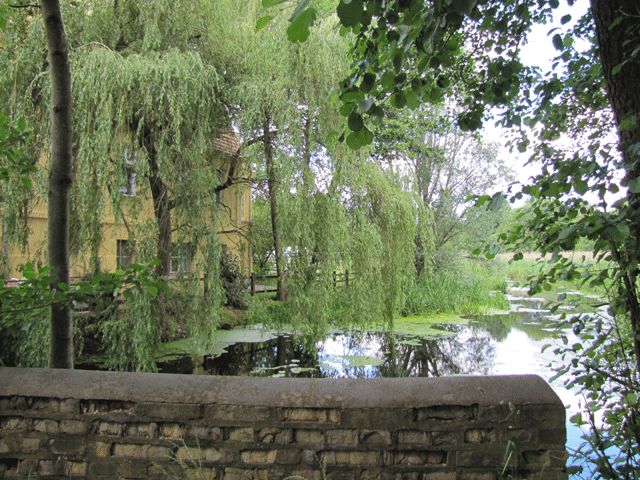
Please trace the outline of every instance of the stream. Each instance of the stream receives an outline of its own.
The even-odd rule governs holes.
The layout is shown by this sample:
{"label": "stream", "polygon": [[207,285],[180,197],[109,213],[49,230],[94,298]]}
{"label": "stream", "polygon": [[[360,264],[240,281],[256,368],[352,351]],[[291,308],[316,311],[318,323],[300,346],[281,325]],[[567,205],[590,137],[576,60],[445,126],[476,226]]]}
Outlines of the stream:
{"label": "stream", "polygon": [[[288,333],[255,327],[219,331],[214,351],[204,355],[169,354],[157,364],[160,372],[226,375],[351,378],[402,377],[431,377],[448,375],[537,374],[549,381],[555,373],[550,365],[555,361],[553,348],[542,349],[545,344],[557,345],[560,341],[559,335],[564,334],[570,343],[576,338],[570,329],[560,332],[555,329],[563,309],[570,314],[579,314],[570,300],[580,299],[582,313],[585,305],[598,303],[599,299],[583,295],[579,292],[568,292],[558,295],[565,302],[555,314],[545,309],[546,299],[527,297],[526,289],[510,287],[507,295],[510,305],[510,311],[489,315],[472,316],[449,323],[425,323],[425,318],[413,317],[397,320],[393,331],[332,331],[324,338],[314,341]],[[580,401],[576,394],[563,387],[561,379],[550,383],[567,408],[567,419],[578,410]],[[567,421],[567,447],[574,450],[581,442],[581,430]]]}

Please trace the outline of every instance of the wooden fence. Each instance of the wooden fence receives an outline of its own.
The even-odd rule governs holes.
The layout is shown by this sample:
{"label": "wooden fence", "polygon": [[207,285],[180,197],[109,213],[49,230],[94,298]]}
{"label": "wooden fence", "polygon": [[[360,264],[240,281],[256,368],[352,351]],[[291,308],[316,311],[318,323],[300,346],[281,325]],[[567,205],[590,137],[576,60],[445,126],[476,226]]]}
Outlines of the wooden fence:
{"label": "wooden fence", "polygon": [[[259,280],[277,280],[278,276],[274,274],[260,275],[253,273],[250,276],[250,294],[253,296],[259,293],[264,293],[269,292],[273,293],[277,292],[277,285],[269,285],[261,284]],[[334,288],[345,287],[349,287],[351,282],[354,280],[354,275],[347,270],[343,272],[332,271],[332,283]]]}
{"label": "wooden fence", "polygon": [[273,292],[277,292],[277,285],[266,285],[257,283],[260,280],[265,280],[278,279],[277,275],[270,274],[268,275],[256,275],[255,273],[251,273],[250,278],[250,292],[252,296],[256,295],[258,293]]}

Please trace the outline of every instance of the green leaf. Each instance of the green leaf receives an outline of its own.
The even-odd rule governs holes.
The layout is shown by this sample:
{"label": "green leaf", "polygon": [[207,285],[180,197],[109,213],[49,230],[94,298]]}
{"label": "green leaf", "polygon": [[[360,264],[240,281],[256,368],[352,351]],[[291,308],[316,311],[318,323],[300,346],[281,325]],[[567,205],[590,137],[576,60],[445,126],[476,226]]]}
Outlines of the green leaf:
{"label": "green leaf", "polygon": [[574,235],[576,228],[574,225],[570,225],[570,226],[563,228],[560,232],[558,236],[558,240],[564,240]]}
{"label": "green leaf", "polygon": [[340,95],[340,99],[344,102],[357,102],[361,101],[365,99],[365,93],[360,90],[360,89],[353,87],[351,90],[345,91]]}
{"label": "green leaf", "polygon": [[612,76],[617,76],[624,66],[626,62],[621,62],[613,67],[611,71]]}
{"label": "green leaf", "polygon": [[527,150],[529,143],[530,142],[526,139],[518,143],[517,148],[520,153],[525,153]]}
{"label": "green leaf", "polygon": [[619,127],[621,131],[627,131],[632,129],[636,127],[638,122],[637,120],[637,116],[635,115],[629,115],[622,119],[622,120]]}
{"label": "green leaf", "polygon": [[406,105],[407,101],[404,92],[400,91],[398,92],[392,96],[391,100],[392,104],[393,105],[398,108],[402,108]]}
{"label": "green leaf", "polygon": [[354,111],[355,107],[355,105],[351,102],[347,102],[349,103],[343,103],[340,108],[339,110],[341,115],[347,117]]}
{"label": "green leaf", "polygon": [[333,130],[326,135],[325,142],[329,145],[335,145],[339,138],[339,135],[337,131]]}
{"label": "green leaf", "polygon": [[607,229],[607,233],[609,234],[611,239],[617,242],[623,242],[629,238],[630,231],[628,226],[624,224],[617,224],[613,227]]}
{"label": "green leaf", "polygon": [[574,179],[574,183],[573,187],[577,194],[584,195],[588,190],[588,183],[580,179]]}
{"label": "green leaf", "polygon": [[418,108],[420,105],[420,101],[417,95],[416,95],[412,89],[406,89],[404,92],[406,99],[406,104],[409,108],[414,109]]}
{"label": "green leaf", "polygon": [[361,143],[360,136],[355,132],[351,132],[346,138],[346,142],[349,147],[353,150],[357,150],[361,147]]}
{"label": "green leaf", "polygon": [[352,27],[360,23],[363,17],[363,4],[362,0],[351,0],[347,2],[344,0],[341,1],[336,10],[338,16],[342,25],[348,27]]}
{"label": "green leaf", "polygon": [[346,141],[347,144],[351,149],[356,150],[373,142],[373,133],[364,126],[359,132],[353,132],[347,136]]}
{"label": "green leaf", "polygon": [[272,15],[267,15],[260,17],[256,22],[255,27],[255,31],[257,32],[263,29],[273,20],[274,16]]}
{"label": "green leaf", "polygon": [[388,90],[392,89],[395,85],[395,74],[389,71],[386,71],[382,76],[381,82],[384,89]]}
{"label": "green leaf", "polygon": [[585,423],[583,419],[582,420],[582,416],[581,412],[578,412],[570,417],[569,419],[571,422],[572,423],[578,425],[582,425]]}
{"label": "green leaf", "polygon": [[152,298],[155,298],[156,297],[158,293],[158,289],[155,285],[147,284],[143,286],[145,290]]}
{"label": "green leaf", "polygon": [[436,86],[433,86],[430,90],[428,95],[431,102],[435,103],[439,103],[443,99],[444,95],[444,91],[440,88]]}
{"label": "green leaf", "polygon": [[564,25],[570,22],[572,17],[570,16],[572,15],[568,14],[561,17],[560,21],[562,25]]}
{"label": "green leaf", "polygon": [[296,20],[303,12],[304,10],[308,8],[311,2],[311,0],[299,0],[289,20],[292,22]]}
{"label": "green leaf", "polygon": [[555,49],[558,50],[562,50],[564,46],[564,44],[562,38],[560,34],[555,34],[552,38],[552,42]]}
{"label": "green leaf", "polygon": [[370,92],[373,88],[375,84],[376,77],[377,76],[373,73],[368,72],[364,74],[360,85],[360,89],[366,93]]}
{"label": "green leaf", "polygon": [[361,115],[356,112],[354,112],[349,115],[348,122],[349,129],[353,132],[359,132],[364,127],[364,123]]}
{"label": "green leaf", "polygon": [[303,11],[295,18],[291,22],[286,31],[288,38],[291,42],[305,42],[310,34],[310,28],[316,20],[317,14],[315,8],[309,7]]}
{"label": "green leaf", "polygon": [[370,112],[369,112],[371,116],[377,118],[375,119],[381,120],[384,116],[384,111],[381,106],[377,105],[374,104],[371,108]]}
{"label": "green leaf", "polygon": [[460,127],[463,131],[471,131],[476,130],[482,127],[482,120],[483,112],[480,110],[472,110],[472,111],[464,113],[459,116],[458,123]]}
{"label": "green leaf", "polygon": [[365,146],[369,145],[373,142],[374,136],[372,132],[368,129],[365,126],[360,133],[361,133],[362,137],[362,145]]}

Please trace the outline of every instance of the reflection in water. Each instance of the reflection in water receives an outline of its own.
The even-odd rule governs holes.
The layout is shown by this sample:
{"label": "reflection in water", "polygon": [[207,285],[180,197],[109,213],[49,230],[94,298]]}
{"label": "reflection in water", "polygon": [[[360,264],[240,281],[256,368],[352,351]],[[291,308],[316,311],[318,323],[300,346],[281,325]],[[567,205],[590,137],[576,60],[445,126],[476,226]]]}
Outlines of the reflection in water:
{"label": "reflection in water", "polygon": [[221,356],[186,357],[158,363],[159,370],[165,372],[223,375],[236,375],[369,378],[380,377],[435,377],[445,375],[507,373],[538,373],[547,378],[553,374],[546,365],[550,359],[542,355],[532,354],[529,362],[517,355],[518,350],[531,350],[539,352],[543,344],[553,338],[558,318],[544,309],[540,300],[510,295],[511,311],[507,314],[472,317],[468,325],[443,325],[439,328],[445,335],[428,337],[387,332],[345,331],[331,333],[325,337],[315,339],[283,334],[267,341],[229,344]]}
{"label": "reflection in water", "polygon": [[487,332],[473,326],[457,325],[448,325],[441,328],[456,335],[433,339],[425,339],[421,338],[403,342],[402,338],[397,338],[393,335],[387,335],[383,342],[383,347],[388,351],[396,351],[394,356],[388,355],[385,364],[379,368],[381,376],[400,376],[433,377],[444,375],[466,374],[477,373],[487,374],[493,361],[494,353],[494,347]]}
{"label": "reflection in water", "polygon": [[446,325],[441,328],[453,335],[430,339],[380,332],[351,332],[334,333],[323,339],[315,341],[287,334],[281,335],[274,339],[259,343],[238,343],[227,347],[226,352],[219,356],[185,357],[158,363],[159,370],[165,372],[222,375],[244,375],[275,376],[372,378],[379,377],[430,377],[459,374],[488,374],[494,361],[495,348],[492,336],[487,330],[473,325]]}

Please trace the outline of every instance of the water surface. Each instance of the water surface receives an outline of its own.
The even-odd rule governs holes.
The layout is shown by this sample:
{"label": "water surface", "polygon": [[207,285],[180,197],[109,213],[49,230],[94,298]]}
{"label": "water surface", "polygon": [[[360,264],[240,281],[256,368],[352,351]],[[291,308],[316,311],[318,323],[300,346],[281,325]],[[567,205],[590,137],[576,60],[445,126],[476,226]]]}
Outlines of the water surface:
{"label": "water surface", "polygon": [[[575,307],[567,302],[557,313],[545,309],[545,299],[527,297],[524,290],[513,288],[509,292],[510,311],[497,314],[470,317],[451,324],[424,324],[418,319],[405,320],[395,332],[375,331],[332,331],[324,338],[313,340],[288,333],[254,327],[226,332],[222,331],[214,353],[203,355],[175,355],[158,363],[159,371],[197,374],[348,378],[407,377],[435,377],[445,375],[537,374],[547,380],[551,379],[555,373],[552,366],[560,361],[554,357],[553,348],[542,349],[545,344],[560,345],[559,335],[565,335],[570,343],[577,339],[570,329],[558,330],[560,314],[563,310],[572,314]],[[562,380],[551,382],[552,387],[567,407],[567,418],[578,410],[580,401],[576,394],[563,387]],[[580,443],[581,430],[567,422],[568,448],[576,448]],[[579,292],[571,292],[560,297],[566,301],[579,296]]]}

